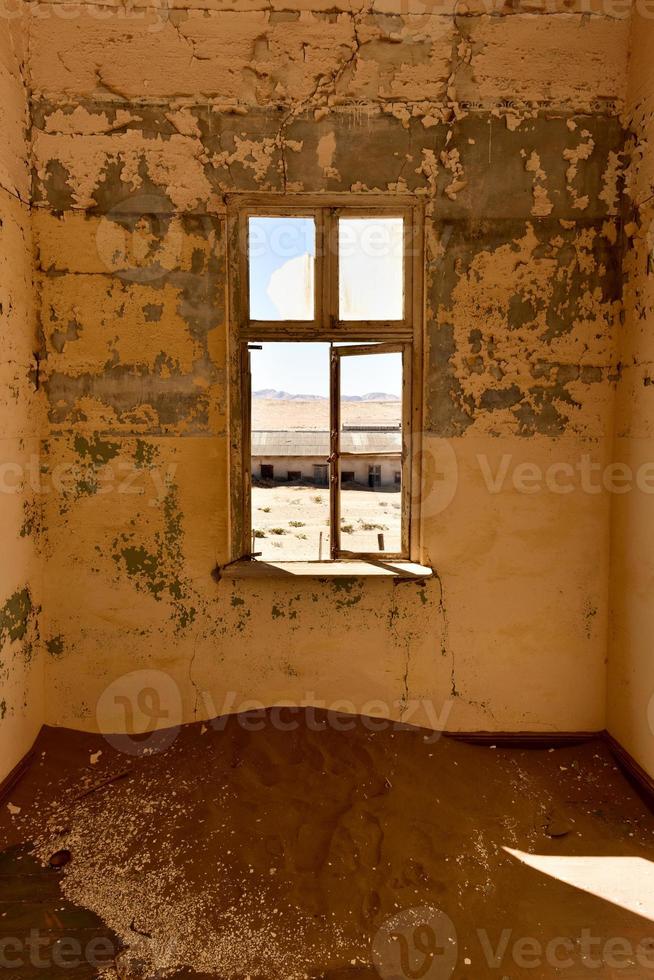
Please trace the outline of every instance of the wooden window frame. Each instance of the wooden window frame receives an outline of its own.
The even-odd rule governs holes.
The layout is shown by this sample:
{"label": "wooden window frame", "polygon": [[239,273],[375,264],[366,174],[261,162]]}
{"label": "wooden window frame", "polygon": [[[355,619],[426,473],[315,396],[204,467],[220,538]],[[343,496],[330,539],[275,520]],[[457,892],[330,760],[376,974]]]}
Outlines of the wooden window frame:
{"label": "wooden window frame", "polygon": [[[336,365],[348,351],[368,354],[392,349],[403,353],[402,524],[402,552],[366,553],[340,549],[338,512],[340,497],[340,466],[339,425],[333,424],[340,405],[330,389],[331,432],[330,482],[331,557],[321,563],[346,560],[382,559],[419,562],[422,556],[420,525],[421,437],[423,426],[424,223],[422,202],[403,196],[357,195],[256,194],[227,196],[228,317],[228,397],[230,504],[230,560],[255,557],[251,549],[251,393],[250,348],[261,342],[332,342],[330,364],[331,390],[335,385]],[[258,321],[249,319],[248,218],[255,217],[311,217],[315,221],[316,245],[314,321]],[[401,217],[404,221],[404,298],[403,319],[394,321],[343,321],[338,318],[338,217]],[[336,347],[342,341],[358,347]]]}
{"label": "wooden window frame", "polygon": [[[372,342],[331,348],[330,365],[330,412],[331,420],[330,443],[330,534],[331,554],[333,561],[345,558],[377,558],[393,560],[409,560],[411,556],[410,534],[411,516],[411,456],[412,434],[411,427],[412,371],[410,342]],[[341,547],[341,504],[340,461],[360,458],[361,454],[343,452],[339,446],[342,431],[341,414],[340,366],[344,358],[362,356],[381,356],[398,352],[402,357],[402,438],[401,461],[402,480],[401,495],[401,540],[399,552],[378,551],[374,552],[351,551]]]}

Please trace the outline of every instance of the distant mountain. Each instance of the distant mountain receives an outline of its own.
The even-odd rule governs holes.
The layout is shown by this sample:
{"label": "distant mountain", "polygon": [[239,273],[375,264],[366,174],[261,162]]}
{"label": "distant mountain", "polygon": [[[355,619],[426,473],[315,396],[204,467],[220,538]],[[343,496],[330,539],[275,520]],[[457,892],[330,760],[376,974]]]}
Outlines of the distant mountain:
{"label": "distant mountain", "polygon": [[357,396],[345,397],[345,400],[355,400],[381,402],[396,402],[401,401],[399,397],[393,394],[381,392],[372,392],[361,396]]}
{"label": "distant mountain", "polygon": [[[263,389],[252,392],[252,397],[256,399],[300,401],[327,401],[325,397],[313,394],[292,394],[287,392],[274,389]],[[362,395],[342,396],[342,401],[359,402],[400,402],[399,397],[393,394],[381,392],[373,392]]]}
{"label": "distant mountain", "polygon": [[292,394],[287,392],[274,389],[262,389],[253,392],[252,397],[256,399],[279,400],[314,401],[325,400],[323,396],[307,394]]}

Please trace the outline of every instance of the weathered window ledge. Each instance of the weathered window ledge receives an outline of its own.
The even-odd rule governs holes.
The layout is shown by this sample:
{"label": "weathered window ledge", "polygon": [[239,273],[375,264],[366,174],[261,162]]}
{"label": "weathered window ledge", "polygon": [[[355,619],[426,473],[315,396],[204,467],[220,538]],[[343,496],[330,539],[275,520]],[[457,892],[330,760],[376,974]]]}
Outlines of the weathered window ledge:
{"label": "weathered window ledge", "polygon": [[280,562],[244,559],[216,569],[216,578],[240,579],[249,578],[303,578],[328,579],[342,577],[384,577],[399,580],[425,580],[433,575],[432,569],[423,565],[407,561],[378,560],[370,559],[352,559],[332,561],[298,561]]}

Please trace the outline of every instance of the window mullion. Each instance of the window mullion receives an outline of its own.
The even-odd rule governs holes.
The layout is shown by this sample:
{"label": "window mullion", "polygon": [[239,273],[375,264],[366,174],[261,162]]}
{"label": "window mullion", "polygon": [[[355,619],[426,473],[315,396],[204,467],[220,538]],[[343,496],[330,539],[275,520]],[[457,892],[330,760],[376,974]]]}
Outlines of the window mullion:
{"label": "window mullion", "polygon": [[330,542],[332,559],[337,558],[340,552],[340,496],[339,492],[340,448],[340,362],[337,350],[332,343],[330,351],[330,485]]}
{"label": "window mullion", "polygon": [[253,557],[254,551],[252,532],[251,487],[251,400],[252,396],[251,371],[251,357],[249,344],[241,342],[242,423],[241,430],[243,458],[241,472],[242,478],[243,521],[240,551],[242,555]]}
{"label": "window mullion", "polygon": [[328,321],[328,289],[329,271],[326,259],[326,244],[329,228],[326,219],[326,209],[320,207],[314,211],[314,217],[316,229],[316,246],[315,265],[316,287],[315,299],[316,305],[314,313],[314,327],[319,331],[324,331]]}
{"label": "window mullion", "polygon": [[402,418],[401,424],[402,436],[401,477],[401,550],[404,555],[410,556],[411,548],[411,503],[412,499],[414,450],[413,446],[412,417],[411,413],[412,407],[413,374],[412,369],[412,346],[405,344],[403,348],[402,359]]}
{"label": "window mullion", "polygon": [[337,289],[338,273],[337,232],[338,226],[336,209],[330,207],[324,209],[324,217],[326,232],[325,272],[326,284],[325,294],[326,298],[326,325],[332,332],[338,322],[338,298]]}

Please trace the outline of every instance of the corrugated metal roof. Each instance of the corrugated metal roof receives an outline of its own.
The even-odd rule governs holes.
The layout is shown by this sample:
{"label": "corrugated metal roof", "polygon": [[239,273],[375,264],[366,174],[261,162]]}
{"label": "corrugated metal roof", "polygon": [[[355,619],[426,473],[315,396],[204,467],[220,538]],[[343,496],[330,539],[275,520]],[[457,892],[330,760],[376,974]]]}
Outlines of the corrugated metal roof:
{"label": "corrugated metal roof", "polygon": [[[293,431],[260,430],[252,432],[252,445],[251,452],[253,456],[312,456],[327,457],[330,452],[330,442],[329,431]],[[401,453],[401,432],[359,431],[357,432],[341,432],[341,452],[359,453],[363,455],[388,455]]]}

